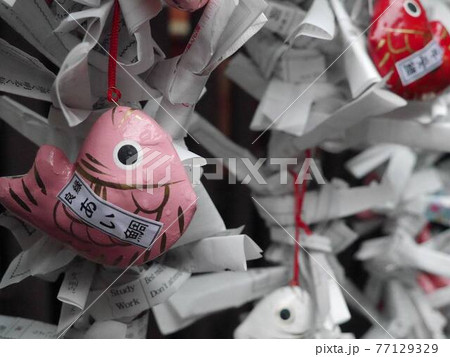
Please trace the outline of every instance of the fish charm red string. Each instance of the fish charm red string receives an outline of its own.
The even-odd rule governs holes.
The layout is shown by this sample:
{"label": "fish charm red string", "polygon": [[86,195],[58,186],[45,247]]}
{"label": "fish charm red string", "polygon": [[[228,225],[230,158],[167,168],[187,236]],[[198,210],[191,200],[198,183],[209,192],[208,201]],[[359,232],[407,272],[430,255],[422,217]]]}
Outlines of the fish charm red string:
{"label": "fish charm red string", "polygon": [[117,103],[120,99],[122,95],[120,91],[116,86],[117,68],[118,48],[120,27],[120,5],[118,0],[115,0],[113,17],[110,38],[109,58],[108,75],[108,87],[107,98],[109,102]]}
{"label": "fish charm red string", "polygon": [[[294,256],[293,277],[290,283],[291,286],[299,286],[300,284],[299,280],[300,270],[299,260],[300,246],[300,233],[302,229],[307,235],[311,235],[312,233],[311,229],[308,226],[302,219],[302,212],[305,194],[307,188],[306,177],[308,173],[308,169],[307,168],[303,174],[302,181],[299,185],[298,182],[299,174],[295,172],[291,172],[294,178],[294,198],[295,208],[294,212],[295,224],[295,235]],[[311,150],[305,150],[305,155],[306,159],[311,159]]]}

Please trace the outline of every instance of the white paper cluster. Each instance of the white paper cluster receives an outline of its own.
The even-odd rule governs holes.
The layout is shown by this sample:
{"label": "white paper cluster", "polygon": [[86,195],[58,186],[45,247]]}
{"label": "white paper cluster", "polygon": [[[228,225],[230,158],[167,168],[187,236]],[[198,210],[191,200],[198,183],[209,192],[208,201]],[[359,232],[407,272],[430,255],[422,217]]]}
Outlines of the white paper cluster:
{"label": "white paper cluster", "polygon": [[[256,207],[270,231],[272,243],[264,255],[267,260],[292,268],[295,231],[293,180],[286,170],[290,159],[299,157],[301,165],[306,148],[318,148],[315,159],[320,159],[320,152],[338,154],[350,149],[358,152],[341,168],[355,178],[351,183],[336,177],[325,183],[310,184],[304,200],[302,218],[314,230],[311,236],[301,234],[300,267],[302,287],[278,289],[260,302],[236,331],[236,337],[333,338],[346,338],[350,336],[340,332],[339,325],[353,318],[346,304],[364,316],[373,325],[364,338],[443,338],[448,337],[450,292],[449,217],[448,132],[450,128],[448,91],[424,102],[408,102],[390,91],[376,69],[366,49],[365,31],[370,24],[370,1],[318,0],[303,2],[268,0],[268,23],[232,60],[227,71],[227,76],[259,103],[251,124],[251,129],[270,136],[267,155],[271,158],[286,158],[284,172],[262,166],[267,185],[249,184]],[[350,247],[359,247],[352,259],[362,262],[369,278],[362,292],[346,276],[336,257]],[[447,1],[422,1],[431,20],[438,20],[449,26],[450,7]],[[216,155],[231,156],[240,150],[226,145],[216,146],[221,141],[216,138],[202,141]],[[294,314],[293,325],[287,324],[281,313],[283,306]],[[248,174],[246,167],[238,167],[236,175],[242,178]],[[213,129],[202,123],[199,127],[210,135]],[[311,316],[311,303],[304,294],[309,294],[314,302]],[[262,321],[266,321],[270,328],[261,329]],[[290,167],[298,172],[300,167]],[[241,148],[240,155],[247,155]]]}
{"label": "white paper cluster", "polygon": [[[308,187],[301,218],[312,228],[312,236],[300,235],[300,287],[287,286],[292,274],[295,233],[294,182],[286,170],[279,171],[263,166],[261,173],[266,185],[248,179],[248,167],[239,162],[228,170],[250,187],[254,203],[272,237],[264,258],[275,266],[269,268],[247,269],[247,261],[261,257],[261,250],[240,228],[228,230],[202,183],[194,186],[198,198],[198,210],[187,232],[169,252],[150,265],[122,271],[93,264],[8,213],[0,217],[0,224],[12,231],[24,251],[12,262],[1,282],[0,289],[34,275],[54,282],[61,273],[65,276],[57,297],[63,304],[58,326],[12,317],[0,317],[0,337],[145,338],[150,308],[163,335],[173,333],[210,314],[261,299],[235,332],[236,338],[353,338],[340,327],[353,318],[353,310],[365,316],[373,326],[364,337],[435,338],[446,337],[450,302],[450,167],[445,155],[450,149],[449,95],[445,93],[427,102],[409,102],[389,91],[366,52],[364,30],[368,26],[370,10],[365,0],[264,1],[260,0],[210,0],[183,55],[167,59],[152,38],[150,24],[162,8],[159,0],[119,0],[122,12],[117,86],[123,94],[121,104],[142,109],[172,135],[183,162],[197,156],[187,150],[183,139],[188,133],[217,158],[244,158],[257,163],[257,157],[232,142],[194,111],[213,69],[244,46],[231,60],[226,75],[259,102],[250,128],[270,137],[268,152],[269,158],[304,158],[304,149],[319,148],[318,152],[340,153],[350,149],[358,151],[344,166],[360,185],[337,178]],[[0,117],[37,145],[54,144],[74,159],[92,123],[110,106],[106,99],[109,35],[113,0],[66,0],[62,6],[58,1],[0,0],[0,17],[59,69],[55,75],[39,61],[4,40],[0,40],[0,78],[4,92],[48,102],[51,108],[46,119],[6,96],[0,98]],[[370,278],[362,291],[347,277],[336,256],[357,244],[358,250],[351,259],[362,262]],[[450,9],[446,1],[424,0],[430,19],[440,19],[449,29]]]}
{"label": "white paper cluster", "polygon": [[[35,276],[54,282],[63,273],[64,279],[57,298],[63,303],[58,326],[18,318],[0,317],[0,337],[11,338],[45,337],[100,338],[146,338],[149,309],[153,309],[162,334],[173,332],[208,314],[257,299],[285,283],[288,279],[285,267],[266,269],[247,269],[247,261],[261,257],[261,251],[251,238],[242,233],[243,228],[227,229],[211,198],[197,178],[193,178],[195,191],[198,197],[196,214],[185,234],[169,252],[150,264],[124,271],[105,267],[87,261],[46,235],[7,213],[0,216],[0,224],[12,231],[23,250],[11,263],[0,283],[0,289]],[[48,102],[51,109],[46,119],[7,96],[0,97],[0,118],[37,145],[52,144],[61,148],[71,159],[75,159],[81,144],[94,121],[112,105],[106,101],[107,86],[109,37],[114,0],[73,0],[47,2],[43,0],[31,1],[27,0],[5,1],[0,2],[0,17],[59,69],[56,74],[46,68],[40,61],[5,41],[0,39],[0,75],[3,92]],[[267,3],[261,0],[230,1],[226,0],[211,0],[203,11],[201,18],[183,54],[174,58],[166,58],[152,37],[150,23],[162,9],[161,0],[119,0],[122,16],[120,28],[117,86],[122,92],[121,104],[140,109],[152,116],[171,134],[180,157],[189,170],[196,155],[186,149],[184,142],[195,105],[205,90],[205,85],[213,70],[236,51],[263,26],[267,19],[263,13]]]}

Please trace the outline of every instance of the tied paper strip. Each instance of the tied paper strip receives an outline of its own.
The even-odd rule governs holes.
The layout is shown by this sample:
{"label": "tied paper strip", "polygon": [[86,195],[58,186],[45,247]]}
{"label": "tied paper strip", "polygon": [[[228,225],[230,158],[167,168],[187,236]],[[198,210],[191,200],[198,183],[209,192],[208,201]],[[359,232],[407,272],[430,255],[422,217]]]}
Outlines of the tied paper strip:
{"label": "tied paper strip", "polygon": [[385,187],[387,195],[385,206],[390,207],[397,205],[408,183],[412,176],[416,162],[417,156],[410,148],[397,145],[383,145],[381,144],[368,149],[355,157],[346,163],[347,168],[356,178],[361,178],[377,168],[386,161],[388,161],[388,166],[382,178],[380,185]]}
{"label": "tied paper strip", "polygon": [[125,48],[120,50],[122,57],[129,52],[129,62],[123,62],[119,57],[120,67],[125,68],[130,74],[141,74],[148,70],[154,63],[154,47],[161,53],[151,35],[150,20],[158,15],[162,8],[161,2],[157,0],[136,0],[132,1],[126,0],[119,0],[120,6],[125,23],[127,27],[128,33],[131,37],[135,36],[136,48],[133,52],[125,51],[130,45],[130,41],[133,43],[133,39],[130,40],[124,44]]}
{"label": "tied paper strip", "polygon": [[[196,213],[184,234],[181,237],[174,245],[173,248],[201,240],[201,239],[218,235],[227,230],[224,222],[208,193],[202,183],[194,186],[194,190],[197,196],[197,208]],[[235,234],[241,233],[239,232]]]}
{"label": "tied paper strip", "polygon": [[73,1],[80,4],[92,7],[96,7],[100,6],[101,0],[71,0]]}
{"label": "tied paper strip", "polygon": [[279,60],[284,57],[285,54],[289,47],[283,43],[272,33],[263,29],[246,43],[245,47],[253,61],[257,64],[259,69],[267,80],[271,77],[276,67]]}
{"label": "tied paper strip", "polygon": [[126,338],[129,339],[145,339],[147,336],[148,328],[149,316],[149,312],[143,314],[140,318],[135,319],[130,323],[128,324],[127,329]]}
{"label": "tied paper strip", "polygon": [[437,309],[442,309],[448,307],[450,304],[450,288],[448,285],[447,287],[443,287],[436,290],[428,295],[427,298],[432,306]]}
{"label": "tied paper strip", "polygon": [[[286,44],[282,42],[272,33],[263,29],[250,40],[246,43],[245,47],[252,61],[257,64],[258,68],[266,79],[273,77],[291,83],[302,83],[309,84],[316,80],[324,82],[326,78],[326,73],[324,73],[326,66],[325,56],[315,49],[303,48],[291,48]],[[245,87],[245,80],[235,75],[237,84]],[[260,73],[255,76],[259,77]]]}
{"label": "tied paper strip", "polygon": [[314,1],[302,22],[295,27],[289,35],[288,40],[291,44],[295,43],[295,40],[301,36],[305,36],[325,40],[332,40],[335,36],[336,29],[335,28],[335,23],[333,13],[327,0],[314,0]]}
{"label": "tied paper strip", "polygon": [[[412,337],[414,326],[419,326],[419,322],[417,318],[417,314],[412,302],[403,286],[399,282],[392,280],[385,287],[384,299],[386,307],[385,309],[386,321],[384,325],[389,333],[396,338],[405,338],[408,336]],[[378,325],[373,327],[363,338],[386,338],[386,333]]]}
{"label": "tied paper strip", "polygon": [[[428,303],[424,295],[415,288],[405,286],[398,281],[392,280],[386,285],[385,312],[391,322],[384,324],[389,332],[396,338],[443,338],[443,329],[445,325],[445,319],[438,311],[433,309]],[[381,333],[377,328],[369,332],[366,338],[376,338],[376,336],[385,337],[385,333]]]}
{"label": "tied paper strip", "polygon": [[[287,185],[280,184],[280,174],[275,174],[269,178],[262,172],[253,170],[250,172],[249,167],[258,162],[255,156],[249,151],[237,145],[228,138],[221,132],[198,114],[194,113],[190,128],[190,132],[203,147],[215,157],[223,159],[220,164],[226,166],[229,171],[236,179],[249,185],[251,190],[260,194],[281,193],[285,193],[290,190]],[[266,180],[267,185],[261,185],[255,180],[252,179],[248,174],[259,175]],[[246,160],[248,164],[244,164],[244,160],[234,160],[235,165],[228,165],[232,159],[241,158]],[[287,178],[287,171],[284,173]]]}
{"label": "tied paper strip", "polygon": [[160,330],[163,334],[173,333],[193,323],[209,314],[230,308],[237,307],[266,295],[278,288],[287,284],[290,278],[290,269],[283,267],[252,269],[246,272],[226,272],[202,275],[193,277],[186,282],[177,293],[172,296],[166,303],[155,306],[152,310],[154,314]]}
{"label": "tied paper strip", "polygon": [[12,7],[8,5],[2,0],[0,3],[0,17],[6,22],[28,42],[51,61],[58,66],[62,64],[69,51],[77,45],[79,41],[76,37],[70,34],[55,34],[54,31],[58,26],[58,22],[48,6],[45,0],[37,0],[33,1],[25,0],[16,0]]}
{"label": "tied paper strip", "polygon": [[123,323],[116,321],[97,321],[85,332],[84,338],[89,339],[123,339],[126,337],[127,329],[127,325]]}
{"label": "tied paper strip", "polygon": [[64,267],[72,261],[76,255],[73,251],[66,248],[62,245],[47,237],[45,237],[36,242],[32,247],[18,255],[9,266],[4,275],[0,283],[0,289],[20,282],[30,276],[45,275]]}
{"label": "tied paper strip", "polygon": [[387,262],[393,267],[402,268],[411,268],[423,271],[440,276],[446,277],[450,277],[450,258],[448,254],[433,250],[428,247],[424,247],[416,243],[409,235],[401,231],[394,236],[376,240],[372,240],[364,244],[358,253],[356,257],[361,260],[367,260],[374,259],[380,261]]}
{"label": "tied paper strip", "polygon": [[[257,111],[252,122],[251,128],[257,130],[271,130],[273,134],[269,143],[269,150],[272,157],[295,157],[308,148],[320,145],[329,138],[335,138],[337,133],[341,133],[370,117],[384,114],[404,106],[408,103],[399,96],[381,88],[381,84],[373,86],[359,97],[344,105],[341,94],[335,89],[329,92],[327,104],[323,107],[317,106],[312,112],[308,111],[315,99],[324,96],[322,86],[332,89],[333,85],[322,83],[316,83],[310,88],[304,84],[297,85],[274,80],[273,85],[277,85],[278,90],[267,90],[262,98]],[[256,93],[254,87],[243,83],[238,79],[237,84],[241,83],[246,90],[253,91],[253,96],[259,97],[260,89]],[[298,120],[299,107],[304,109],[309,115],[303,115],[302,120]],[[263,80],[257,81],[253,79],[254,85],[263,84]],[[278,131],[287,131],[281,136]],[[320,100],[315,104],[324,104]],[[236,73],[231,76],[237,78]],[[250,64],[245,64],[247,69]],[[287,98],[291,98],[290,102]]]}
{"label": "tied paper strip", "polygon": [[[410,200],[424,193],[436,192],[442,188],[442,182],[434,175],[430,175],[430,180],[426,180],[427,184],[423,184],[421,180],[428,171],[424,172],[412,173],[417,159],[415,153],[409,148],[396,145],[382,145],[369,149],[348,162],[347,166],[355,176],[361,178],[389,159],[389,163],[380,184],[349,188],[335,181],[330,184],[324,185],[317,191],[306,192],[305,203],[309,209],[304,212],[304,221],[309,224],[334,219],[346,217],[370,209],[392,210],[401,202]],[[261,196],[257,195],[256,201],[262,206],[256,206],[269,225],[275,225],[272,216],[282,225],[293,226],[292,212],[294,203],[291,195]]]}
{"label": "tied paper strip", "polygon": [[344,298],[342,290],[336,280],[336,276],[327,260],[326,255],[322,252],[311,250],[309,262],[309,267],[312,277],[312,287],[317,307],[316,320],[316,328],[320,329],[333,329],[337,326],[350,320],[351,316]]}
{"label": "tied paper strip", "polygon": [[[297,244],[293,238],[289,238],[292,244],[286,243],[272,243],[269,247],[265,252],[264,256],[266,260],[277,264],[281,264],[286,265],[291,264],[293,260],[292,253],[292,245]],[[325,253],[331,253],[333,252],[330,240],[329,238],[324,236],[320,236],[315,233],[311,235],[306,235],[302,237],[301,246],[305,249]],[[276,241],[275,237],[271,236],[271,241]]]}
{"label": "tied paper strip", "polygon": [[348,129],[340,139],[344,141],[350,146],[358,147],[363,144],[394,143],[422,149],[443,152],[450,152],[450,146],[447,139],[450,132],[450,124],[447,119],[448,109],[447,103],[443,102],[444,106],[441,105],[442,97],[438,100],[431,102],[409,102],[407,107],[402,108],[391,113],[383,115],[379,117],[369,118],[355,126]]}
{"label": "tied paper strip", "polygon": [[359,238],[358,234],[354,231],[342,220],[336,220],[331,223],[321,234],[325,236],[330,238],[334,254],[338,254],[344,251],[351,245]]}
{"label": "tied paper strip", "polygon": [[[356,241],[358,234],[350,229],[342,220],[336,220],[322,231],[320,227],[316,227],[314,235],[310,236],[305,236],[301,245],[308,249],[318,250],[322,252],[338,254],[343,251]],[[290,256],[284,252],[291,252],[293,244],[296,244],[293,238],[295,235],[295,226],[286,227],[272,226],[270,228],[272,245],[275,250],[282,249],[283,253],[275,254],[281,258],[275,261],[278,263],[282,263],[286,256]],[[265,252],[265,258],[267,259],[268,252]]]}
{"label": "tied paper strip", "polygon": [[[103,3],[100,7],[91,9],[92,8],[75,13],[63,20],[57,30],[59,32],[72,30],[76,28],[80,22],[87,21],[86,34],[84,40],[80,43],[67,54],[55,81],[53,96],[53,102],[56,107],[61,109],[66,119],[70,126],[74,126],[86,120],[90,113],[95,102],[92,92],[90,84],[88,57],[89,52],[96,46],[105,26],[108,15],[112,7],[113,1],[109,0]],[[101,79],[97,77],[97,82]]]}
{"label": "tied paper strip", "polygon": [[343,45],[346,50],[344,54],[345,71],[350,87],[353,98],[357,98],[369,88],[375,84],[381,82],[381,78],[378,71],[369,56],[364,42],[366,37],[361,35],[362,31],[355,27],[345,8],[342,0],[330,0],[332,6],[341,32],[341,37]]}
{"label": "tied paper strip", "polygon": [[38,60],[6,42],[0,39],[0,60],[1,64],[0,71],[0,90],[9,93],[39,100],[51,101],[50,95],[50,91],[55,78],[55,75],[50,71]]}
{"label": "tied paper strip", "polygon": [[320,76],[319,81],[324,81],[326,78],[326,73],[324,73],[326,66],[326,57],[316,49],[302,49],[290,48],[281,58],[275,70],[275,77],[287,82],[298,83],[311,83]]}
{"label": "tied paper strip", "polygon": [[[312,224],[332,219],[343,218],[370,209],[382,206],[386,201],[388,194],[386,190],[383,186],[375,187],[360,187],[348,188],[336,187],[331,184],[327,184],[318,191],[310,191],[305,194],[305,205],[309,208],[304,213],[304,221],[308,224]],[[294,206],[294,201],[291,194],[284,196],[256,196],[255,200],[259,203],[256,206],[259,212],[269,225],[278,225],[273,219],[283,226],[294,225],[294,220],[292,216],[292,210]]]}
{"label": "tied paper strip", "polygon": [[9,339],[53,339],[57,337],[56,330],[56,326],[37,321],[20,318],[4,316],[0,316],[0,338]]}
{"label": "tied paper strip", "polygon": [[33,246],[37,241],[44,237],[44,233],[27,224],[16,217],[12,216],[6,212],[0,215],[0,226],[7,228],[14,236],[17,241],[22,249],[23,250],[27,250]]}
{"label": "tied paper strip", "polygon": [[415,306],[419,316],[426,330],[428,336],[429,336],[433,339],[441,339],[446,338],[444,331],[447,324],[447,319],[441,312],[434,308],[427,299],[424,293],[416,288],[411,290],[409,294]]}
{"label": "tied paper strip", "polygon": [[[82,10],[86,5],[88,6],[92,6],[89,4],[83,4],[74,0],[65,1],[64,3],[64,7],[60,7],[61,2],[59,1],[57,2],[53,0],[45,0],[57,19],[61,20],[69,16],[68,13],[71,13],[76,12]],[[92,1],[96,1],[98,0],[94,0]]]}
{"label": "tied paper strip", "polygon": [[75,306],[66,303],[62,303],[62,307],[61,310],[57,329],[57,333],[60,334],[65,331],[71,326],[76,329],[83,330],[87,328],[89,324],[87,320],[89,319],[89,314],[82,314],[83,310]]}
{"label": "tied paper strip", "polygon": [[[301,152],[310,147],[314,147],[324,142],[327,138],[335,136],[336,132],[340,132],[353,126],[363,121],[369,117],[385,114],[401,107],[406,106],[407,102],[400,97],[387,90],[381,89],[381,83],[371,87],[359,97],[343,106],[330,115],[320,116],[312,116],[307,126],[305,131],[300,138],[292,135],[283,135],[283,139],[276,135],[272,135],[269,144],[269,149],[272,157],[295,157]],[[281,113],[287,108],[283,107]],[[271,129],[276,129],[275,124]],[[289,109],[285,114],[289,112]]]}
{"label": "tied paper strip", "polygon": [[282,38],[287,38],[289,34],[293,33],[295,29],[301,22],[305,17],[305,12],[298,7],[286,2],[287,3],[272,1],[267,1],[269,5],[265,11],[268,21],[264,28],[277,34],[282,36]]}
{"label": "tied paper strip", "polygon": [[[306,83],[295,84],[282,81],[274,78],[270,83],[253,118],[250,128],[255,131],[265,131],[270,125],[270,129],[285,132],[292,135],[301,136],[311,127],[312,111],[313,106],[323,101],[336,104],[330,108],[337,110],[344,102],[340,90],[332,84],[326,83],[317,83],[310,87],[310,84]],[[303,96],[299,97],[303,92]]]}
{"label": "tied paper strip", "polygon": [[68,268],[65,273],[65,276],[60,288],[57,298],[64,303],[75,307],[81,310],[85,307],[96,269],[96,265],[84,259],[73,262]]}
{"label": "tied paper strip", "polygon": [[6,123],[18,131],[25,137],[38,146],[46,144],[55,146],[64,151],[70,161],[75,161],[78,155],[81,146],[92,125],[101,113],[94,111],[86,121],[74,128],[70,128],[66,122],[63,113],[51,105],[48,119],[43,117],[25,106],[5,96],[0,96],[0,118]]}
{"label": "tied paper strip", "polygon": [[[165,301],[177,291],[190,277],[190,273],[185,272],[168,267],[154,262],[151,267],[141,273],[138,279],[122,285],[112,287],[103,295],[97,303],[93,305],[90,311],[91,315],[98,321],[102,321],[136,316],[152,307]],[[101,290],[92,292],[90,298],[92,301],[103,292]]]}
{"label": "tied paper strip", "polygon": [[268,81],[263,76],[251,59],[239,52],[231,60],[226,69],[226,76],[257,101],[261,100],[268,86]]}
{"label": "tied paper strip", "polygon": [[[97,45],[105,28],[114,1],[107,0],[98,7],[86,9],[75,13],[63,20],[57,30],[59,32],[67,32],[78,28],[80,23],[87,21],[88,25],[86,31],[90,34],[86,34],[83,41],[68,54],[56,79],[54,91],[54,104],[63,111],[69,126],[75,126],[86,120],[92,110],[94,103],[103,103],[106,91],[105,85],[107,76],[106,71],[108,59],[108,55],[101,50],[92,51]],[[146,71],[153,65],[155,44],[151,36],[149,20],[158,14],[160,10],[160,2],[140,0],[138,1],[124,1],[122,11],[128,31],[122,31],[121,41],[125,35],[119,49],[124,58],[119,57],[117,79],[123,95],[122,99],[124,103],[150,99],[156,96],[156,91],[148,87],[137,75]],[[130,62],[124,62],[128,58]],[[102,43],[104,49],[106,44]]]}
{"label": "tied paper strip", "polygon": [[[147,312],[127,323],[127,321],[116,321],[112,320],[104,321],[96,321],[91,325],[89,322],[89,318],[86,314],[76,321],[72,328],[65,334],[66,337],[76,339],[145,339],[147,335],[148,327],[149,313]],[[70,324],[70,322],[63,326],[60,318],[60,324],[57,331],[59,336]],[[72,317],[73,321],[81,312],[81,310],[76,310]],[[64,304],[61,314],[61,316],[66,315],[65,310],[68,305]]]}
{"label": "tied paper strip", "polygon": [[203,272],[212,272],[225,270],[238,271],[247,271],[247,261],[261,258],[262,251],[251,238],[246,235],[232,235],[207,238],[201,240],[169,251],[163,259],[163,264],[180,269],[184,269],[190,272],[200,273]]}
{"label": "tied paper strip", "polygon": [[180,56],[159,62],[155,66],[148,80],[152,87],[156,88],[162,93],[164,97],[161,103],[161,107],[156,116],[158,123],[175,138],[183,137],[184,133],[181,128],[185,125],[202,93],[205,85],[212,71],[223,61],[235,52],[265,24],[266,18],[263,13],[266,3],[262,0],[235,1],[221,0],[210,0],[206,7],[198,24],[184,53]]}
{"label": "tied paper strip", "polygon": [[97,321],[82,334],[82,338],[89,339],[145,339],[147,335],[148,325],[148,313],[145,314],[129,323],[114,321]]}

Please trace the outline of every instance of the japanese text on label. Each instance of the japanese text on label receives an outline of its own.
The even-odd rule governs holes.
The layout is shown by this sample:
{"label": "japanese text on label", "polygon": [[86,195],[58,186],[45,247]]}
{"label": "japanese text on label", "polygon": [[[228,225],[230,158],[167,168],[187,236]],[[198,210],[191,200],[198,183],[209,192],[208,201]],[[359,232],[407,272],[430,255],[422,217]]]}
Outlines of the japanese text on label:
{"label": "japanese text on label", "polygon": [[163,226],[162,223],[141,217],[126,211],[110,203],[103,200],[92,191],[76,173],[72,179],[62,190],[57,198],[83,221],[87,224],[100,230],[106,234],[131,244],[147,248],[153,243]]}

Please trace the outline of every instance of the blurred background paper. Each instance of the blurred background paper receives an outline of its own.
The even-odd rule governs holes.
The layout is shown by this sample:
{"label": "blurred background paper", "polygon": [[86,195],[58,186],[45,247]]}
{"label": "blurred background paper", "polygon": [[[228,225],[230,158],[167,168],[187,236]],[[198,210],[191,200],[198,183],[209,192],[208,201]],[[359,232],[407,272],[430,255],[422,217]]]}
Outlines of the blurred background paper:
{"label": "blurred background paper", "polygon": [[327,40],[330,40],[334,38],[336,29],[332,11],[328,2],[328,0],[314,0],[314,2],[302,21],[298,26],[293,29],[288,39],[292,44],[299,36],[304,36]]}
{"label": "blurred background paper", "polygon": [[[449,335],[449,289],[450,165],[448,144],[450,95],[448,91],[419,102],[407,101],[390,91],[367,55],[365,34],[371,13],[371,0],[211,0],[205,7],[192,13],[177,10],[156,0],[120,0],[117,85],[123,94],[119,104],[149,113],[169,132],[198,198],[196,215],[176,245],[152,262],[126,271],[85,261],[38,230],[10,215],[1,213],[0,266],[2,277],[0,295],[0,337],[55,337],[67,331],[66,338],[229,338],[235,337],[338,338],[370,337],[439,338]],[[2,152],[1,175],[9,177],[30,171],[38,145],[50,144],[60,147],[72,161],[77,157],[81,143],[97,117],[117,104],[107,102],[108,57],[111,41],[113,0],[67,0],[63,2],[40,0],[0,1],[0,91],[0,145]],[[449,1],[422,0],[431,19],[440,19],[448,25]],[[299,184],[304,163],[308,163],[307,187]],[[78,320],[79,314],[98,298],[97,302]],[[295,242],[299,228],[301,249]],[[292,320],[291,311],[302,318]],[[25,190],[20,198],[30,200]]]}
{"label": "blurred background paper", "polygon": [[341,39],[344,47],[343,59],[345,63],[345,69],[353,98],[359,97],[364,92],[372,85],[381,81],[381,78],[367,52],[365,44],[364,30],[357,29],[353,24],[343,4],[342,0],[330,0],[335,15],[339,26]]}
{"label": "blurred background paper", "polygon": [[0,73],[0,89],[4,92],[23,96],[39,100],[51,101],[50,92],[52,86],[55,79],[55,75],[36,59],[3,40],[0,40],[0,60],[1,64]]}

